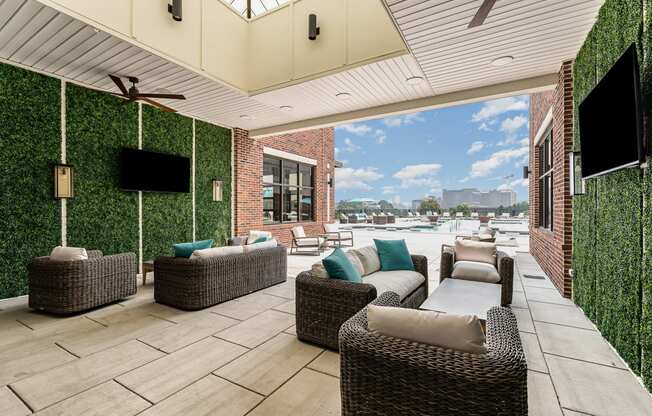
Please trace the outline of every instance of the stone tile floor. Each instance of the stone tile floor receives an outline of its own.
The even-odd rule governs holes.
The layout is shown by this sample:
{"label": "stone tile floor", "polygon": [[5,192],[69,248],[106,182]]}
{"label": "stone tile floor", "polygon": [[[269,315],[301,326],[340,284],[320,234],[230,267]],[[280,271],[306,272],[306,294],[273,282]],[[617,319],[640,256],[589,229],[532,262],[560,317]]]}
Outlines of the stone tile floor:
{"label": "stone tile floor", "polygon": [[[285,283],[199,312],[185,312],[154,303],[152,279],[130,299],[77,316],[61,318],[30,312],[23,297],[0,302],[0,416],[37,414],[42,415],[336,415],[340,413],[339,380],[339,358],[336,353],[297,341],[294,327],[294,276],[320,258],[309,256],[290,256],[289,261],[290,279]],[[521,251],[527,248],[526,237],[518,237],[519,247],[504,248],[517,256],[513,309],[517,316],[529,366],[528,384],[530,415],[652,415],[652,399],[579,309],[559,295],[547,279],[527,279],[523,274],[544,275],[530,255]],[[379,238],[406,238],[412,251],[429,257],[431,288],[437,285],[440,245],[452,241],[453,235],[394,233]],[[377,232],[356,231],[356,246],[369,244]]]}

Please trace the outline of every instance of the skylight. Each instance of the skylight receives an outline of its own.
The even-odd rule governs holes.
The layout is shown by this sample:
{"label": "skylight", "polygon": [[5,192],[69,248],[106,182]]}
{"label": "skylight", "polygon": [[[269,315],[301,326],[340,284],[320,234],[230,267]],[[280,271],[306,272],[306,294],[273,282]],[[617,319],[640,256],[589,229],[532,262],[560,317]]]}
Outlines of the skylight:
{"label": "skylight", "polygon": [[[251,6],[251,18],[265,13],[281,6],[284,4],[288,3],[289,0],[250,0]],[[247,17],[247,0],[221,0],[225,3],[231,6],[235,11],[244,16]]]}

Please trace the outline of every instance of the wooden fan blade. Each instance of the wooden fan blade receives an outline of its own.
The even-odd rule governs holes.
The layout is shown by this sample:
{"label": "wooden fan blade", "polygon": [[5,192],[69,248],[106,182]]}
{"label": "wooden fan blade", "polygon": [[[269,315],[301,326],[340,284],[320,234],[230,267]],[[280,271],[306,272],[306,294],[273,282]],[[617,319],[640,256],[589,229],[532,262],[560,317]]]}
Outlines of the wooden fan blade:
{"label": "wooden fan blade", "polygon": [[467,28],[471,28],[482,25],[490,12],[494,5],[496,0],[484,0],[482,4],[469,24]]}
{"label": "wooden fan blade", "polygon": [[153,98],[175,99],[185,100],[187,98],[183,95],[177,94],[168,94],[162,93],[164,94],[152,93],[138,93],[140,94],[135,95],[140,98],[146,97]]}
{"label": "wooden fan blade", "polygon": [[121,79],[119,77],[109,74],[110,79],[113,81],[120,90],[124,96],[129,96],[128,91],[125,86]]}
{"label": "wooden fan blade", "polygon": [[167,112],[175,112],[177,111],[173,109],[157,102],[149,99],[147,98],[138,98],[140,99]]}

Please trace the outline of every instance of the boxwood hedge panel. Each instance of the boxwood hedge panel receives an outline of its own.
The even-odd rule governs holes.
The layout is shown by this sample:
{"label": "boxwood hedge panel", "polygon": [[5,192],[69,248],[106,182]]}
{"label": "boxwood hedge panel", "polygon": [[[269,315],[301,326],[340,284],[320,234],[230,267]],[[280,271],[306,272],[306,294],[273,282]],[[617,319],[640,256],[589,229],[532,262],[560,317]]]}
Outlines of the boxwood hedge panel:
{"label": "boxwood hedge panel", "polygon": [[0,139],[3,143],[0,147],[0,187],[1,191],[0,214],[0,299],[27,294],[27,266],[32,257],[48,255],[52,248],[60,243],[61,238],[59,202],[53,199],[53,181],[52,164],[60,160],[60,81],[0,63]]}
{"label": "boxwood hedge panel", "polygon": [[[196,240],[214,239],[218,245],[223,245],[230,236],[231,230],[231,130],[196,120],[195,131],[195,190]],[[212,200],[212,183],[214,179],[223,181],[223,199],[220,203]]]}
{"label": "boxwood hedge panel", "polygon": [[597,182],[594,178],[586,182],[585,194],[573,198],[574,219],[573,224],[573,245],[572,266],[574,271],[573,286],[573,298],[576,304],[583,308],[586,315],[595,322],[596,314],[596,292],[595,288],[596,276],[595,246],[596,220],[596,202]]}
{"label": "boxwood hedge panel", "polygon": [[597,75],[599,80],[603,77],[627,48],[633,43],[637,44],[639,58],[643,56],[642,40],[640,36],[642,28],[642,0],[611,0],[606,2],[600,10],[598,20],[594,28],[596,32]]}
{"label": "boxwood hedge panel", "polygon": [[595,36],[595,31],[591,29],[583,45],[577,55],[573,68],[573,76],[574,84],[573,88],[574,106],[574,137],[574,151],[580,151],[580,141],[578,107],[579,105],[593,88],[596,84]]}
{"label": "boxwood hedge panel", "polygon": [[136,192],[124,192],[119,189],[119,153],[122,147],[138,148],[138,106],[134,103],[127,105],[122,104],[123,100],[114,96],[69,84],[66,91],[67,107],[67,150],[68,162],[75,166],[75,198],[68,202],[68,220],[67,224],[69,245],[101,250],[106,254],[138,251],[138,199]]}
{"label": "boxwood hedge panel", "polygon": [[[192,193],[151,193],[143,192],[143,260],[149,260],[159,256],[172,254],[172,244],[192,241]],[[173,113],[164,112],[147,105],[142,105],[142,129],[143,149],[187,157],[192,157],[192,119]]]}
{"label": "boxwood hedge panel", "polygon": [[640,279],[642,270],[641,223],[641,204],[642,200],[641,173],[639,169],[626,169],[598,178],[598,198],[596,222],[596,292],[597,296],[596,311],[596,322],[603,335],[617,350],[634,371],[638,373],[640,369],[640,338],[641,298]]}

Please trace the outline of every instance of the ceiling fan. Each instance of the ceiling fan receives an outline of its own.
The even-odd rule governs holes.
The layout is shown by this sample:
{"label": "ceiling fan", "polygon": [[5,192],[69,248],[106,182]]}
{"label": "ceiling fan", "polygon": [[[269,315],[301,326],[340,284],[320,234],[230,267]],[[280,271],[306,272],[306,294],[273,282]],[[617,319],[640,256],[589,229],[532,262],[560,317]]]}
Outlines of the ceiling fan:
{"label": "ceiling fan", "polygon": [[126,88],[120,77],[109,74],[110,79],[114,82],[121,92],[122,93],[111,93],[128,99],[123,103],[126,104],[135,101],[144,101],[165,111],[170,112],[176,112],[176,110],[159,103],[149,98],[177,99],[186,100],[185,96],[180,94],[162,93],[141,93],[136,86],[139,81],[139,79],[135,77],[126,77],[133,85],[128,89]]}
{"label": "ceiling fan", "polygon": [[469,24],[467,28],[471,28],[482,25],[493,7],[496,1],[497,0],[484,0],[473,18]]}

